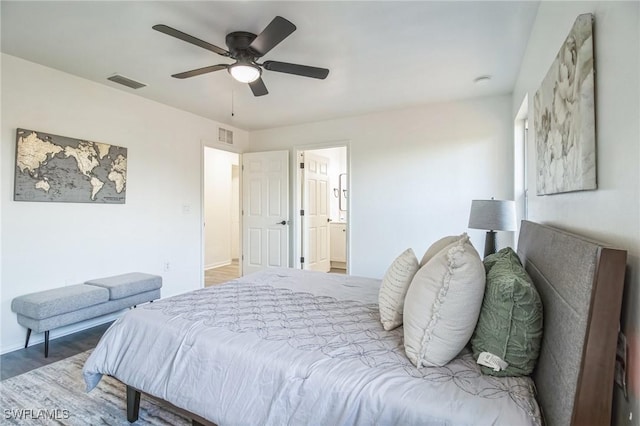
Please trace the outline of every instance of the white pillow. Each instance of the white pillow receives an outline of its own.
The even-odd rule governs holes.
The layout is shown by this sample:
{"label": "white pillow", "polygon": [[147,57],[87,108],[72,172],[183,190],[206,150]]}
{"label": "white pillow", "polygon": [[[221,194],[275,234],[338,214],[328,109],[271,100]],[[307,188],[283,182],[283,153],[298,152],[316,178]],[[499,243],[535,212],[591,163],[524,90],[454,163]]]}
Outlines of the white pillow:
{"label": "white pillow", "polygon": [[382,281],[379,293],[379,302],[380,320],[385,330],[391,330],[401,325],[402,321],[406,292],[414,276],[418,270],[419,266],[417,258],[413,250],[410,247],[397,257],[388,269]]}
{"label": "white pillow", "polygon": [[428,261],[432,258],[444,248],[453,243],[459,240],[463,235],[459,235],[455,236],[446,236],[435,242],[429,247],[423,256],[420,262],[420,267],[424,266]]}
{"label": "white pillow", "polygon": [[472,335],[478,319],[485,288],[485,271],[481,258],[470,242],[467,235],[463,234],[458,240],[443,249],[429,260],[416,274],[407,292],[404,308],[404,337],[405,351],[411,362],[419,368],[425,366],[443,366],[454,358],[468,342]]}

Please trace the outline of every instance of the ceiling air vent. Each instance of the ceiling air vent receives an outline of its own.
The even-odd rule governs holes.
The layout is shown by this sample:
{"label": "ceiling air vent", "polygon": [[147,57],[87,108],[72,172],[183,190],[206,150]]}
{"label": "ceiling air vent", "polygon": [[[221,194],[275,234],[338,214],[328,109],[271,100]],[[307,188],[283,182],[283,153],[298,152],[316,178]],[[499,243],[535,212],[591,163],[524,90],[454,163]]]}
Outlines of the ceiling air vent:
{"label": "ceiling air vent", "polygon": [[218,140],[225,143],[229,144],[233,144],[233,131],[222,128],[219,128]]}
{"label": "ceiling air vent", "polygon": [[109,80],[119,84],[126,86],[133,89],[138,89],[146,86],[146,84],[141,83],[131,79],[125,77],[117,74],[107,78]]}

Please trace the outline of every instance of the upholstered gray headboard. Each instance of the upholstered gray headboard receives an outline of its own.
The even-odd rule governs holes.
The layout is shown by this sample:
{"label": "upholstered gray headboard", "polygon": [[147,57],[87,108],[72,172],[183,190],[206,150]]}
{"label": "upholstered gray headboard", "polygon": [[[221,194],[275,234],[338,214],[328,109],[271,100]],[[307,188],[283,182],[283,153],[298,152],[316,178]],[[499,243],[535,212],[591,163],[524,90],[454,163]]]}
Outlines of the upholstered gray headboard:
{"label": "upholstered gray headboard", "polygon": [[544,331],[539,361],[533,375],[537,390],[537,396],[547,425],[559,425],[610,424],[617,332],[620,314],[626,263],[626,251],[607,248],[601,244],[555,228],[523,220],[518,243],[518,253],[522,262],[535,284],[541,296],[544,310]]}

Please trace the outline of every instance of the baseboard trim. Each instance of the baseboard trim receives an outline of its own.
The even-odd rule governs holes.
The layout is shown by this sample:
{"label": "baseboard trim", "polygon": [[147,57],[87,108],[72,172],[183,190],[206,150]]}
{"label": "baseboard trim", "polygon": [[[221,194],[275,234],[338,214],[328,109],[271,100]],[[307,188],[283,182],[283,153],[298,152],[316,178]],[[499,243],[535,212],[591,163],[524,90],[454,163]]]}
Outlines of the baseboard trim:
{"label": "baseboard trim", "polygon": [[[58,338],[75,333],[113,321],[129,310],[124,308],[124,310],[89,320],[84,321],[67,326],[54,329],[50,331],[50,342]],[[2,348],[0,355],[3,355],[17,350],[24,349],[24,336],[22,336],[19,343]],[[30,347],[44,342],[44,333],[33,333],[29,342]],[[26,332],[26,328],[24,328],[25,334]]]}
{"label": "baseboard trim", "polygon": [[224,266],[231,265],[232,264],[232,260],[230,259],[227,260],[218,262],[211,264],[205,265],[204,269],[207,270],[216,268]]}

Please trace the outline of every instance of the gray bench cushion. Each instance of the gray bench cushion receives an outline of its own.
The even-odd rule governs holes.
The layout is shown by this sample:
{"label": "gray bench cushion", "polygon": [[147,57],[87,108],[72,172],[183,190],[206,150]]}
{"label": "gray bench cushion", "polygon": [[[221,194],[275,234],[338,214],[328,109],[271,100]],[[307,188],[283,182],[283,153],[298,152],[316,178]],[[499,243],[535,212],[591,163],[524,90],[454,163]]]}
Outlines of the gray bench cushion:
{"label": "gray bench cushion", "polygon": [[11,308],[15,312],[34,319],[42,319],[78,310],[87,307],[106,302],[109,300],[109,291],[103,288],[81,284],[53,289],[25,295],[13,298]]}
{"label": "gray bench cushion", "polygon": [[[137,305],[142,304],[160,298],[160,289],[158,289],[116,300],[114,300],[58,315],[40,320],[36,320],[19,314],[17,316],[18,323],[29,329],[37,333],[67,325],[108,314]],[[100,289],[107,293],[109,292],[105,289]]]}
{"label": "gray bench cushion", "polygon": [[114,300],[149,291],[158,289],[162,287],[162,279],[160,276],[137,272],[133,272],[115,276],[87,281],[84,283],[92,286],[96,286],[108,289],[110,299]]}

